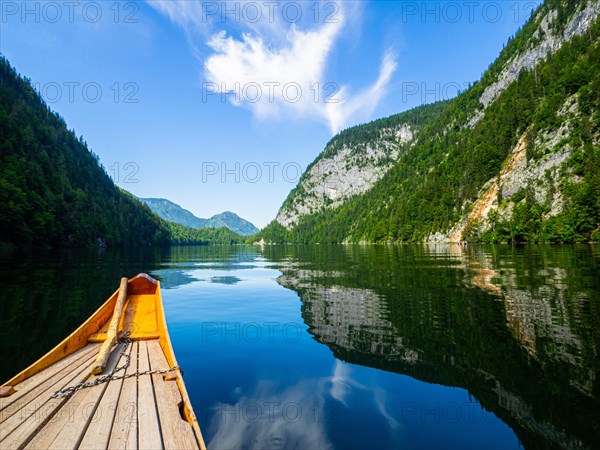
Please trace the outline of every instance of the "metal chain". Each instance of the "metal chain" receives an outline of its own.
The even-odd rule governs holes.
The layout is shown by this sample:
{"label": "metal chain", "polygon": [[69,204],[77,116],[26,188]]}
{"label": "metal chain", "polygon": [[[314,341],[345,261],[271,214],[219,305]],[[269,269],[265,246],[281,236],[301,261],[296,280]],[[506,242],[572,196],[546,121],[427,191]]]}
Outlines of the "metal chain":
{"label": "metal chain", "polygon": [[97,378],[93,381],[89,382],[81,382],[69,387],[59,390],[52,394],[51,398],[59,398],[70,397],[76,392],[82,389],[99,385],[111,381],[146,375],[159,374],[165,374],[178,369],[181,371],[180,367],[177,365],[168,369],[158,370],[148,370],[140,372],[139,370],[131,374],[115,375],[117,373],[123,370],[124,372],[130,365],[131,357],[127,352],[129,346],[132,342],[130,336],[130,332],[126,332],[117,340],[117,345],[122,344],[126,345],[125,349],[121,352],[121,356],[125,357],[126,361],[122,366],[113,368],[113,370],[108,374]]}

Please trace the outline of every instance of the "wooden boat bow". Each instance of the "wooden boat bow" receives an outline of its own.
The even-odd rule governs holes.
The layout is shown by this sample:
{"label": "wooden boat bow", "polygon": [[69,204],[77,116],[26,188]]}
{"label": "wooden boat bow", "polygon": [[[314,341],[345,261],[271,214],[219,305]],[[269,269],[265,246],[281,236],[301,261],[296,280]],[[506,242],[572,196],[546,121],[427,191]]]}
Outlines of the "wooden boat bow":
{"label": "wooden boat bow", "polygon": [[130,279],[122,279],[119,289],[86,321],[70,335],[36,362],[0,386],[0,448],[100,448],[205,449],[203,438],[195,415],[173,350],[166,323],[159,282],[144,273]]}

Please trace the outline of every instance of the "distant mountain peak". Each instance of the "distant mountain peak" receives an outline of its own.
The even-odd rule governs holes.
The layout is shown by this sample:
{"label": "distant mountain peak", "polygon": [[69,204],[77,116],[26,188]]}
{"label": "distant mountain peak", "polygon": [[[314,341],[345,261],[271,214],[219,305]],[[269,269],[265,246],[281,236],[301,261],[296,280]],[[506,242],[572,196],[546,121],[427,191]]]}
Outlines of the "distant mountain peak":
{"label": "distant mountain peak", "polygon": [[233,212],[227,211],[213,216],[207,219],[197,217],[192,213],[179,205],[167,199],[161,198],[138,198],[154,212],[164,219],[186,226],[194,228],[216,228],[225,227],[238,234],[246,236],[257,233],[260,230],[250,222],[242,218]]}

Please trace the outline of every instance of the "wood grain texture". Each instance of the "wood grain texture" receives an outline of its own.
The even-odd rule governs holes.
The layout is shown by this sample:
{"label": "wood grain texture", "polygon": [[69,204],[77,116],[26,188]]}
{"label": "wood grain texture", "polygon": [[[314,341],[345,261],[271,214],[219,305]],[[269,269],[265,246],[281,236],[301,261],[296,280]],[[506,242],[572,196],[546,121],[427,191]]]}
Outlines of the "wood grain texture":
{"label": "wood grain texture", "polygon": [[119,324],[120,324],[127,295],[128,278],[122,278],[120,283],[119,292],[107,333],[106,338],[101,347],[95,364],[92,370],[92,374],[97,375],[101,374],[105,370],[111,351],[117,340],[117,335]]}
{"label": "wood grain texture", "polygon": [[[162,374],[153,374],[152,379],[156,397],[156,401],[159,417],[164,447],[166,449],[185,449],[200,448],[194,434],[192,427],[187,421],[183,419],[180,413],[180,405],[183,401],[177,385],[175,381],[164,381]],[[147,341],[150,364],[152,370],[164,370],[170,368],[158,340]]]}
{"label": "wood grain texture", "polygon": [[16,391],[13,386],[8,385],[0,387],[0,398],[3,398],[8,397],[15,393]]}
{"label": "wood grain texture", "polygon": [[[163,446],[161,433],[158,416],[152,379],[150,375],[143,375],[138,378],[138,430],[139,434],[138,443],[138,448],[146,450],[160,450],[164,448]],[[150,369],[147,341],[139,341],[138,368],[141,373]]]}
{"label": "wood grain texture", "polygon": [[[110,449],[122,450],[136,449],[138,441],[137,430],[138,426],[137,421],[137,410],[138,406],[137,401],[137,377],[131,377],[124,380],[119,398],[108,447]],[[132,346],[130,364],[126,372],[127,375],[136,374],[138,366],[138,343],[133,341]]]}
{"label": "wood grain texture", "polygon": [[[93,416],[107,386],[107,382],[77,391],[62,407],[59,413],[46,425],[40,430],[26,447],[32,449],[65,449],[76,448],[85,433],[90,420]],[[107,370],[112,371],[123,358],[121,354],[126,348],[123,343],[116,347],[108,361]],[[99,377],[91,376],[88,381],[92,382]]]}
{"label": "wood grain texture", "polygon": [[[86,363],[89,359],[98,350],[98,345],[91,344],[54,364],[43,371],[18,384],[15,386],[16,392],[9,397],[0,399],[0,422],[2,422],[7,416],[13,414],[8,411],[10,410],[14,411],[19,409],[18,405],[22,405],[28,403],[27,397],[35,391],[34,397],[36,397],[51,385],[66,374],[70,370],[74,370],[82,364]],[[70,368],[66,372],[65,368]]]}
{"label": "wood grain texture", "polygon": [[[101,448],[107,449],[115,416],[124,379],[110,381],[91,420],[80,444],[78,449],[94,450]],[[123,365],[123,359],[118,363]]]}
{"label": "wood grain texture", "polygon": [[58,380],[54,385],[50,386],[46,393],[32,400],[29,404],[22,407],[17,414],[14,414],[2,424],[2,432],[0,436],[0,449],[12,449],[21,448],[31,440],[51,419],[55,419],[57,414],[61,411],[62,407],[68,402],[67,398],[55,399],[50,397],[51,393],[85,380],[89,377],[89,371],[94,360],[93,354],[87,362]]}

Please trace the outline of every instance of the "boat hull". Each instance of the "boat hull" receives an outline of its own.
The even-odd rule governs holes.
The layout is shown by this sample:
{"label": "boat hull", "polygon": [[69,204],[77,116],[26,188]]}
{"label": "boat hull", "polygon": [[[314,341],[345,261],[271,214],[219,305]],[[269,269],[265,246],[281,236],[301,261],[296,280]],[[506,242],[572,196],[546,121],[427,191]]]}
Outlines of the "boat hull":
{"label": "boat hull", "polygon": [[[168,331],[159,282],[144,273],[122,283],[121,289],[112,294],[100,308],[72,333],[45,355],[2,385],[0,403],[0,448],[80,448],[104,446],[108,448],[206,448],[177,362]],[[94,375],[104,347],[107,367],[101,367],[100,374]],[[118,331],[119,341],[111,340],[111,322]],[[73,392],[68,389],[82,387]]]}

